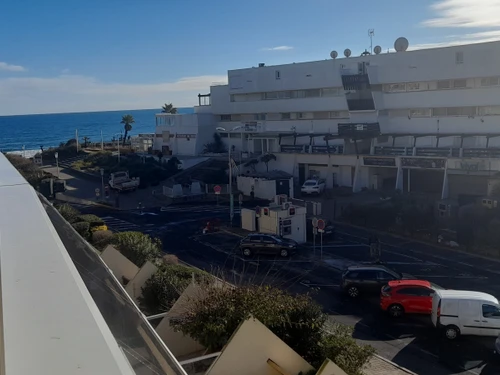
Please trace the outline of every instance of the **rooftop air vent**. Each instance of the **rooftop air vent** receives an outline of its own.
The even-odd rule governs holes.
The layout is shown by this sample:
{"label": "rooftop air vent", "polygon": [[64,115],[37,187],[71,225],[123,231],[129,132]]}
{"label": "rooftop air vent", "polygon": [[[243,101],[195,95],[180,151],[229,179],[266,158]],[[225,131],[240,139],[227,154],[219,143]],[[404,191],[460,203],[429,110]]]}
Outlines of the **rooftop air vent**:
{"label": "rooftop air vent", "polygon": [[260,67],[264,67],[265,65],[265,63],[259,63],[258,67],[259,66]]}

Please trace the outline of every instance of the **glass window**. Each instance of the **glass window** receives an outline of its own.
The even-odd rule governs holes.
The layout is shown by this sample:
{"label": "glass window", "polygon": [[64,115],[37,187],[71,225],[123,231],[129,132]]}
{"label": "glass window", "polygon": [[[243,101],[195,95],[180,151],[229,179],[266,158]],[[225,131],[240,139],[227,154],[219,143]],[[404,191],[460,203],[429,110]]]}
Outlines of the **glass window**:
{"label": "glass window", "polygon": [[265,95],[265,99],[269,100],[270,99],[278,99],[278,93],[276,92],[266,92]]}
{"label": "glass window", "polygon": [[292,91],[292,97],[295,98],[304,98],[306,97],[305,90],[298,90],[296,91]]}
{"label": "glass window", "polygon": [[444,80],[446,81],[438,81],[437,84],[437,88],[440,89],[449,89],[450,87],[450,81],[448,80]]}
{"label": "glass window", "polygon": [[397,278],[395,275],[391,275],[391,274],[385,271],[378,271],[377,274],[378,279],[381,280],[393,280]]}
{"label": "glass window", "polygon": [[407,90],[410,91],[418,91],[422,90],[424,85],[422,85],[418,82],[414,82],[412,83],[407,83]]}
{"label": "glass window", "polygon": [[495,86],[499,84],[499,77],[490,77],[486,78],[482,78],[481,81],[481,86],[485,86],[486,87],[491,86]]}
{"label": "glass window", "polygon": [[413,296],[418,295],[416,290],[415,289],[417,288],[407,287],[406,288],[402,288],[397,291],[397,294],[404,295]]}
{"label": "glass window", "polygon": [[316,97],[320,97],[320,89],[311,89],[309,90],[305,90],[305,97],[308,98]]}
{"label": "glass window", "polygon": [[394,84],[388,84],[383,86],[383,90],[386,92],[402,92],[406,91],[406,84],[404,83],[396,83]]}
{"label": "glass window", "polygon": [[314,112],[314,119],[328,119],[329,117],[329,112]]}
{"label": "glass window", "polygon": [[456,88],[466,88],[467,86],[467,81],[468,80],[464,79],[453,80],[453,87]]}
{"label": "glass window", "polygon": [[368,270],[360,272],[359,279],[370,280],[377,280],[377,271],[373,270]]}
{"label": "glass window", "polygon": [[431,113],[431,110],[428,108],[419,108],[415,109],[410,109],[409,114],[412,117],[430,117]]}
{"label": "glass window", "polygon": [[500,319],[500,309],[498,306],[486,304],[484,304],[483,303],[482,308],[483,317],[487,318],[491,318]]}
{"label": "glass window", "polygon": [[231,121],[231,115],[221,115],[220,118],[221,121]]}
{"label": "glass window", "polygon": [[282,92],[278,92],[278,98],[281,99],[287,99],[291,98],[291,92],[289,91],[280,91]]}
{"label": "glass window", "polygon": [[339,91],[338,88],[323,88],[321,93],[323,97],[330,97],[337,96]]}
{"label": "glass window", "polygon": [[447,114],[447,108],[433,108],[432,111],[432,116],[435,117],[439,117],[446,116]]}
{"label": "glass window", "polygon": [[291,116],[291,114],[289,113],[281,113],[281,119],[284,120],[289,120]]}

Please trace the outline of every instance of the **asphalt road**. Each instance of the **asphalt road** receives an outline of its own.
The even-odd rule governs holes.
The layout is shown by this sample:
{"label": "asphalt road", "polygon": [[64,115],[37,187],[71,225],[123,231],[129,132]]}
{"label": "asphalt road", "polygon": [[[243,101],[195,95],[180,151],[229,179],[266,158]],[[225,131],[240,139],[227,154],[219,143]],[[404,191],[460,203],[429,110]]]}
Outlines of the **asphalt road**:
{"label": "asphalt road", "polygon": [[[500,374],[500,362],[493,354],[494,338],[464,337],[453,343],[442,338],[431,324],[429,317],[407,316],[394,321],[380,311],[377,297],[352,300],[341,293],[338,287],[342,269],[351,264],[370,262],[366,240],[368,233],[364,230],[342,225],[337,226],[338,235],[335,241],[324,243],[322,256],[318,245],[315,252],[311,245],[304,246],[294,257],[287,259],[260,256],[250,259],[243,259],[235,250],[240,239],[237,235],[224,232],[202,235],[201,230],[204,222],[211,217],[229,218],[228,207],[220,206],[198,205],[172,209],[162,212],[143,213],[136,211],[125,212],[83,207],[83,211],[94,213],[104,218],[112,230],[138,230],[160,237],[163,241],[165,251],[176,255],[183,261],[213,273],[235,284],[258,283],[275,285],[299,293],[310,292],[335,321],[355,327],[354,336],[359,340],[373,345],[379,354],[419,374],[432,375],[465,374]],[[379,236],[382,243],[382,263],[396,271],[403,272],[434,282],[446,288],[482,291],[500,297],[500,263],[495,261],[390,236]],[[234,223],[239,223],[239,217],[235,215]]]}

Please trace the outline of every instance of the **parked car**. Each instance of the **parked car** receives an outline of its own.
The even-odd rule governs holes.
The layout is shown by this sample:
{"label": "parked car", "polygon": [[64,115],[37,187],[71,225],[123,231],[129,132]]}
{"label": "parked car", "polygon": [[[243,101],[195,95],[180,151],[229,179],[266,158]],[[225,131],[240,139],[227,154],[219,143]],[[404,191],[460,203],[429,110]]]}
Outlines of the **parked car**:
{"label": "parked car", "polygon": [[[325,222],[325,226],[323,234],[323,239],[332,240],[334,239],[335,235],[335,228],[331,220],[326,219]],[[313,240],[313,231],[312,218],[308,218],[307,221],[307,236],[308,240]],[[318,235],[316,239],[317,240],[319,241],[319,232]]]}
{"label": "parked car", "polygon": [[446,338],[453,340],[462,335],[491,336],[500,336],[500,307],[498,299],[491,295],[485,293],[472,291],[446,290],[437,290],[433,296],[431,317],[433,325],[437,328],[442,328]]}
{"label": "parked car", "polygon": [[323,179],[310,179],[305,181],[301,188],[301,194],[306,195],[310,195],[314,194],[319,195],[324,192],[326,184],[325,180]]}
{"label": "parked car", "polygon": [[265,234],[255,233],[249,235],[240,241],[240,250],[244,256],[249,257],[255,254],[261,254],[278,255],[282,257],[287,257],[297,251],[298,243],[293,240],[270,234]]}
{"label": "parked car", "polygon": [[396,272],[382,265],[368,265],[366,266],[351,266],[342,275],[341,287],[351,298],[357,298],[362,293],[378,294],[383,286],[389,282],[394,280],[415,279],[413,276]]}
{"label": "parked car", "polygon": [[380,304],[382,310],[388,312],[393,317],[399,317],[406,313],[409,314],[426,314],[430,315],[432,311],[432,299],[435,292],[444,288],[425,280],[395,280],[390,282],[382,288]]}

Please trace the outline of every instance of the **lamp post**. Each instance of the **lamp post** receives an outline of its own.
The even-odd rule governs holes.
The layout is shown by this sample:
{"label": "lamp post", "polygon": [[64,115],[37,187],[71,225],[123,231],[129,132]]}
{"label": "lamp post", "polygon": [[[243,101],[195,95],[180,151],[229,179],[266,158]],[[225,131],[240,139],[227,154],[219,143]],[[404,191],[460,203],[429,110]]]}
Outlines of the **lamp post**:
{"label": "lamp post", "polygon": [[121,136],[116,139],[118,139],[117,143],[118,149],[118,163],[120,163],[120,137],[123,135],[120,133],[115,133],[115,138],[117,135]]}
{"label": "lamp post", "polygon": [[[232,224],[234,215],[234,198],[232,186],[232,171],[233,165],[231,155],[231,145],[229,145],[228,149],[228,153],[229,175],[229,184],[230,206],[230,225],[232,228]],[[217,127],[216,130],[230,133],[231,132],[239,129],[243,127],[241,126],[237,126],[229,130],[224,129],[226,128],[221,127]]]}
{"label": "lamp post", "polygon": [[60,174],[60,173],[58,161],[58,152],[55,152],[56,165],[57,171],[57,177],[59,180]]}
{"label": "lamp post", "polygon": [[100,168],[101,180],[101,199],[104,199],[104,169],[102,168]]}

